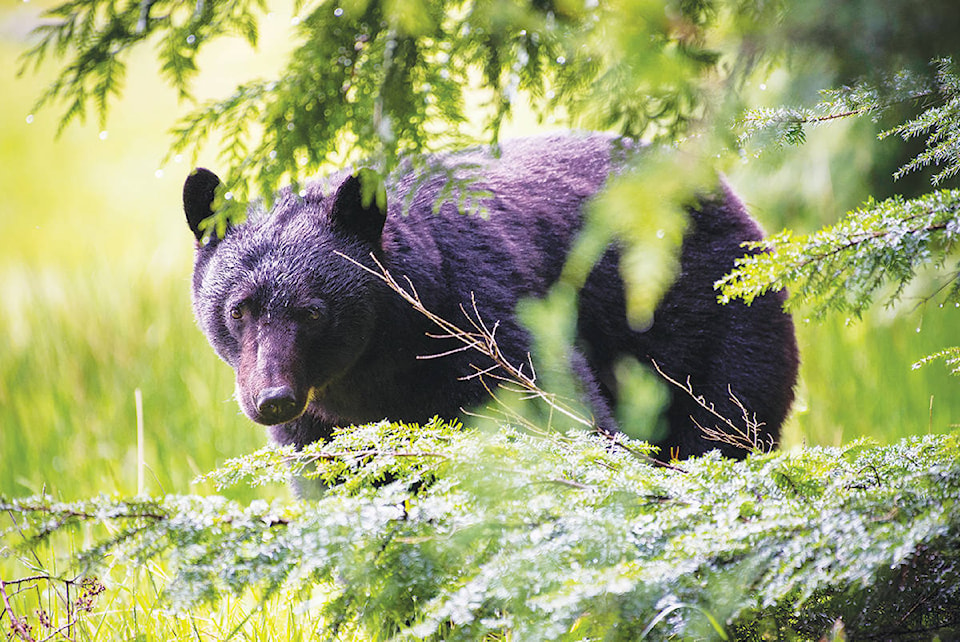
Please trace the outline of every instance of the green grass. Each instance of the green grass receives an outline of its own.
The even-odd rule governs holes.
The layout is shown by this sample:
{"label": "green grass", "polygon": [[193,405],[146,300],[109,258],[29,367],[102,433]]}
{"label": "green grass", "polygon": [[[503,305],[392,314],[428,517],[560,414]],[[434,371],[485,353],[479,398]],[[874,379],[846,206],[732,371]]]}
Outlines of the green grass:
{"label": "green grass", "polygon": [[[30,628],[30,633],[35,640],[47,639],[85,641],[116,639],[129,641],[216,640],[236,639],[253,641],[288,640],[292,642],[315,639],[317,631],[322,630],[325,623],[300,606],[306,596],[289,595],[283,592],[266,598],[253,591],[237,596],[231,596],[187,614],[172,614],[166,609],[162,597],[162,589],[170,580],[161,564],[150,563],[144,566],[119,568],[96,582],[110,587],[100,591],[93,585],[84,586],[81,579],[69,573],[64,578],[11,582],[36,576],[29,570],[3,578],[11,612],[4,612],[0,622],[5,632],[10,631],[10,616],[14,615]],[[42,557],[32,561],[41,563],[52,575],[56,575],[56,564],[50,551],[37,551]],[[58,547],[70,548],[71,542],[58,541]]]}
{"label": "green grass", "polygon": [[135,388],[143,394],[145,449],[150,492],[191,492],[190,479],[225,459],[262,445],[263,431],[240,416],[232,397],[232,370],[211,356],[208,345],[192,321],[185,281],[179,278],[152,279],[143,274],[114,273],[104,268],[73,274],[22,268],[5,270],[3,286],[4,308],[0,315],[0,331],[10,338],[0,372],[0,422],[4,427],[0,442],[6,461],[0,482],[3,493],[24,494],[42,490],[73,499],[101,492],[137,493]]}
{"label": "green grass", "polygon": [[[13,76],[37,8],[19,3],[0,10],[0,160],[0,378],[0,494],[21,495],[45,490],[67,498],[137,491],[136,421],[134,391],[140,388],[143,398],[147,492],[210,492],[189,484],[196,475],[264,444],[265,431],[242,417],[233,398],[233,373],[213,353],[194,322],[188,293],[194,243],[181,212],[180,189],[191,159],[178,159],[160,168],[169,140],[167,131],[185,108],[158,82],[152,59],[131,60],[125,97],[113,111],[103,131],[96,121],[68,128],[57,138],[57,111],[31,112],[33,103],[50,77],[49,69],[39,76]],[[239,70],[270,68],[280,54],[257,56],[227,44],[227,54],[214,72],[203,77],[200,93],[222,91]],[[280,18],[266,41],[283,33]],[[215,165],[215,159],[201,157],[200,162]]]}
{"label": "green grass", "polygon": [[874,311],[865,321],[848,323],[843,318],[830,318],[820,323],[801,324],[800,335],[803,357],[801,395],[793,426],[786,432],[787,444],[840,445],[865,435],[887,445],[909,435],[947,432],[960,425],[960,379],[950,376],[943,363],[934,363],[918,370],[911,369],[912,362],[960,341],[955,329],[960,326],[960,310],[951,307],[889,319],[884,318],[882,311]]}

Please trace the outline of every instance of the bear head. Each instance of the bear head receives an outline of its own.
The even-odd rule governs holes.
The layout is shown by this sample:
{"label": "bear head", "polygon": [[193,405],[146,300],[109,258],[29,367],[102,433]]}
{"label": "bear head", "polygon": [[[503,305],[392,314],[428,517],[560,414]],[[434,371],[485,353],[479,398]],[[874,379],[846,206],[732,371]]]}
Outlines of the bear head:
{"label": "bear head", "polygon": [[377,279],[343,257],[362,261],[379,252],[386,211],[384,200],[369,197],[359,176],[347,175],[331,195],[325,195],[326,184],[310,185],[304,192],[282,191],[269,213],[256,205],[249,208],[246,222],[228,225],[224,236],[206,235],[201,223],[213,215],[213,204],[222,183],[212,172],[201,168],[194,171],[184,183],[183,202],[188,225],[197,239],[193,284],[193,305],[198,323],[220,357],[235,369],[237,399],[246,416],[259,424],[274,425],[289,422],[301,416],[312,402],[322,399],[325,390],[361,360],[373,337],[376,324]]}

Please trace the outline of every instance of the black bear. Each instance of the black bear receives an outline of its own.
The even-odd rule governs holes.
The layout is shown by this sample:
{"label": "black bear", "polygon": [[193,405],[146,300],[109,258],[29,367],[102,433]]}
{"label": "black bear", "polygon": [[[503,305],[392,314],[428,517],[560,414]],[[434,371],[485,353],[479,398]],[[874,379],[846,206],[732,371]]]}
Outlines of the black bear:
{"label": "black bear", "polygon": [[[432,159],[443,170],[401,177],[387,188],[388,200],[363,198],[361,180],[346,172],[307,185],[303,192],[280,191],[270,212],[253,205],[244,223],[228,227],[224,237],[205,240],[199,223],[209,217],[219,179],[201,168],[187,178],[182,195],[186,217],[197,240],[192,301],[199,324],[218,354],[236,370],[238,404],[253,421],[269,426],[274,441],[299,446],[329,437],[333,427],[382,420],[423,422],[436,415],[451,418],[489,398],[479,379],[462,380],[481,364],[477,353],[453,351],[443,358],[419,359],[445,351],[434,325],[378,279],[344,257],[369,265],[371,252],[396,279],[409,279],[427,309],[450,321],[462,320],[461,304],[475,307],[486,323],[499,323],[496,336],[501,351],[515,364],[526,361],[531,338],[514,313],[519,299],[542,296],[559,276],[571,243],[581,226],[584,205],[622,164],[629,143],[603,134],[558,134],[503,143],[497,155],[483,149]],[[682,247],[680,275],[657,308],[652,326],[638,330],[628,323],[616,248],[611,247],[589,275],[580,293],[577,349],[570,358],[600,428],[616,430],[610,410],[619,397],[613,366],[625,354],[649,365],[654,359],[668,376],[688,384],[723,416],[738,421],[744,412],[729,400],[731,392],[774,440],[793,400],[798,358],[792,319],[782,310],[783,294],[767,294],[748,307],[739,302],[718,305],[713,285],[746,252],[740,245],[762,235],[737,198],[724,187],[691,210],[691,224]],[[697,424],[713,427],[719,423],[685,392],[675,388],[668,412],[668,433],[659,443],[684,457],[719,448],[730,456],[743,456],[744,451],[706,439]],[[469,188],[481,196],[486,217],[459,213],[457,199],[441,196],[453,171],[477,176]]]}

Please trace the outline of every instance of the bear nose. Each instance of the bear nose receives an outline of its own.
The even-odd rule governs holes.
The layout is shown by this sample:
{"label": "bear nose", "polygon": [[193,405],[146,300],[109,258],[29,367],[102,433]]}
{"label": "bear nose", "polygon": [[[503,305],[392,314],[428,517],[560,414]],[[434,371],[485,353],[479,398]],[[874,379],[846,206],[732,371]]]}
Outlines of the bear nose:
{"label": "bear nose", "polygon": [[269,423],[282,423],[292,419],[297,415],[298,404],[293,390],[288,386],[269,387],[261,391],[257,398],[257,409],[261,416]]}

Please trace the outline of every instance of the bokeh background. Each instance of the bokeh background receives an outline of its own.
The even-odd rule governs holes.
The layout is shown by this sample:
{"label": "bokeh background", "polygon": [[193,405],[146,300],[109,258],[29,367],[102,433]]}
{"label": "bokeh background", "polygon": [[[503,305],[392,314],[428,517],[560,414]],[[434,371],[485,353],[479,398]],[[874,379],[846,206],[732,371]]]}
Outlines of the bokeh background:
{"label": "bokeh background", "polygon": [[[17,78],[18,60],[46,2],[0,0],[0,495],[24,495],[44,491],[69,499],[100,494],[134,494],[137,490],[136,389],[142,393],[148,493],[213,492],[209,486],[191,483],[197,475],[266,443],[265,431],[242,416],[233,400],[233,372],[217,359],[193,321],[189,295],[193,239],[181,217],[181,183],[194,163],[217,168],[215,155],[164,160],[170,140],[168,130],[188,108],[158,78],[156,63],[142,51],[131,62],[124,95],[103,125],[91,114],[84,125],[71,125],[57,137],[59,110],[33,111],[33,104],[52,77],[52,65]],[[817,322],[797,313],[803,363],[797,406],[784,435],[784,446],[846,443],[863,435],[887,444],[906,435],[946,431],[960,423],[960,382],[938,364],[914,371],[912,362],[943,347],[960,343],[960,310],[919,303],[918,296],[930,282],[924,278],[894,309],[879,305],[861,320],[832,317]],[[871,193],[882,197],[900,188],[888,179],[896,164],[897,145],[876,140],[874,123],[860,121],[815,130],[805,147],[746,161],[728,177],[766,229],[809,231],[836,219]],[[278,12],[266,20],[257,51],[239,42],[221,42],[202,58],[197,98],[221,96],[242,79],[270,75],[283,64],[290,17]],[[750,89],[760,102],[811,97],[809,75],[801,87],[788,73],[779,72]],[[235,489],[232,495],[286,493],[285,489]],[[507,133],[529,133],[529,122],[508,127]]]}

